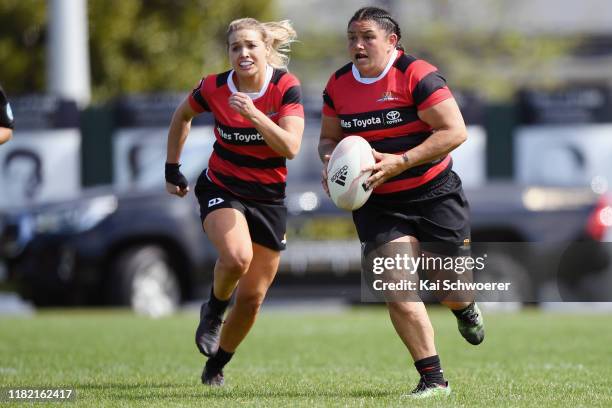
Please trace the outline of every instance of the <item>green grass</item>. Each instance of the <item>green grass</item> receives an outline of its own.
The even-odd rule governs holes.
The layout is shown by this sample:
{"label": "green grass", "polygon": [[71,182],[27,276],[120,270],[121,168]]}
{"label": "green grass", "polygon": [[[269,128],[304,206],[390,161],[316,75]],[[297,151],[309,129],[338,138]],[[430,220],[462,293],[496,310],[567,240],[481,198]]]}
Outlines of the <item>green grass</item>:
{"label": "green grass", "polygon": [[463,406],[467,407],[532,406],[612,406],[612,315],[547,314],[531,311],[518,314],[490,314],[486,316],[487,338],[481,346],[475,347],[465,342],[457,332],[454,317],[445,309],[433,309],[431,315],[436,331],[436,341],[447,378],[452,382],[453,394],[447,400],[415,402],[401,398],[416,385],[418,378],[406,351],[394,332],[383,308],[370,308],[324,314],[297,312],[265,312],[226,370],[226,388],[210,390],[199,383],[203,360],[192,343],[196,313],[185,313],[159,320],[137,317],[125,311],[56,311],[39,313],[33,318],[0,318],[0,386],[32,387],[37,386],[73,387],[77,393],[76,406],[375,406]]}

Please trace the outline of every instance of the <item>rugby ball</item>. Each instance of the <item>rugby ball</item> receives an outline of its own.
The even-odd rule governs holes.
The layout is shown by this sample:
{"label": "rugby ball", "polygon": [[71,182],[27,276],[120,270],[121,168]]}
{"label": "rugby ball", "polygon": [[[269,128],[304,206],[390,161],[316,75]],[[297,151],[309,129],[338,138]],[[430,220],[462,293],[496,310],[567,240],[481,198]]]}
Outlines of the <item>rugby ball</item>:
{"label": "rugby ball", "polygon": [[359,136],[347,136],[341,140],[332,153],[327,168],[327,185],[332,200],[337,207],[346,210],[355,210],[363,206],[370,196],[372,191],[371,189],[366,190],[364,184],[371,174],[371,172],[367,172],[363,173],[362,171],[375,163],[370,144],[363,138]]}

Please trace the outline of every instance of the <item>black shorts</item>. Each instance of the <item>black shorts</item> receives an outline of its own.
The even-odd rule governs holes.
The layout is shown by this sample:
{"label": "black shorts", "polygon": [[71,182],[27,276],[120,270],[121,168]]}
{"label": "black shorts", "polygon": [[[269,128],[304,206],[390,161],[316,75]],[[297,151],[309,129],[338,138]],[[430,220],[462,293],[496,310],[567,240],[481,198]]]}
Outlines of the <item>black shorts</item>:
{"label": "black shorts", "polygon": [[207,215],[215,210],[223,208],[233,208],[244,214],[248,225],[252,242],[280,252],[286,248],[286,230],[287,210],[283,201],[264,201],[241,198],[211,182],[206,175],[205,169],[198,179],[195,188],[195,193],[200,206],[200,216],[203,223]]}
{"label": "black shorts", "polygon": [[430,243],[439,248],[442,243],[446,253],[453,248],[462,248],[469,247],[470,237],[469,206],[461,185],[461,179],[451,171],[438,180],[434,180],[431,186],[408,195],[378,195],[372,195],[363,207],[353,212],[353,219],[361,242],[379,245],[389,242],[400,237],[410,235],[416,238],[422,243]]}

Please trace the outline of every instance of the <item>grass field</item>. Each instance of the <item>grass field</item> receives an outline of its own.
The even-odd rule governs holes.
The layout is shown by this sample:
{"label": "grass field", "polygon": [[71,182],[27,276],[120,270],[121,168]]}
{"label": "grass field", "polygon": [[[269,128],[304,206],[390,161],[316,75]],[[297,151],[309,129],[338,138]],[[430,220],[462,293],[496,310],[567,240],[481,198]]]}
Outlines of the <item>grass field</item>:
{"label": "grass field", "polygon": [[431,313],[437,336],[436,343],[454,393],[447,400],[414,402],[401,397],[416,385],[418,379],[406,352],[393,330],[384,310],[370,308],[326,313],[264,311],[257,324],[226,370],[226,388],[210,390],[199,383],[204,359],[197,352],[192,339],[196,313],[185,313],[159,320],[137,317],[125,311],[58,311],[38,313],[34,318],[0,318],[0,386],[34,387],[49,386],[75,388],[77,393],[76,406],[374,406],[455,406],[476,407],[521,406],[612,406],[612,315],[547,314],[531,311],[518,314],[490,314],[486,316],[487,338],[481,346],[475,347],[465,342],[457,332],[453,315],[443,309],[435,309]]}

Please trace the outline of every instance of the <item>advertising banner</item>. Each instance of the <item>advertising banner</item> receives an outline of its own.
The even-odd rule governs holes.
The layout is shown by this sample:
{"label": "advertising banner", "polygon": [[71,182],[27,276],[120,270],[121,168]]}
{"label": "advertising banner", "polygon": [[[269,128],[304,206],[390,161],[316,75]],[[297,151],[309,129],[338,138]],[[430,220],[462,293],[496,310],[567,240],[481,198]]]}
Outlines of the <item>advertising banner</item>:
{"label": "advertising banner", "polygon": [[78,112],[75,103],[44,95],[32,95],[14,98],[11,102],[15,118],[15,128],[12,140],[0,147],[0,208],[4,209],[21,207],[26,205],[53,201],[76,197],[81,189],[81,161],[80,157],[81,135],[78,126]]}

